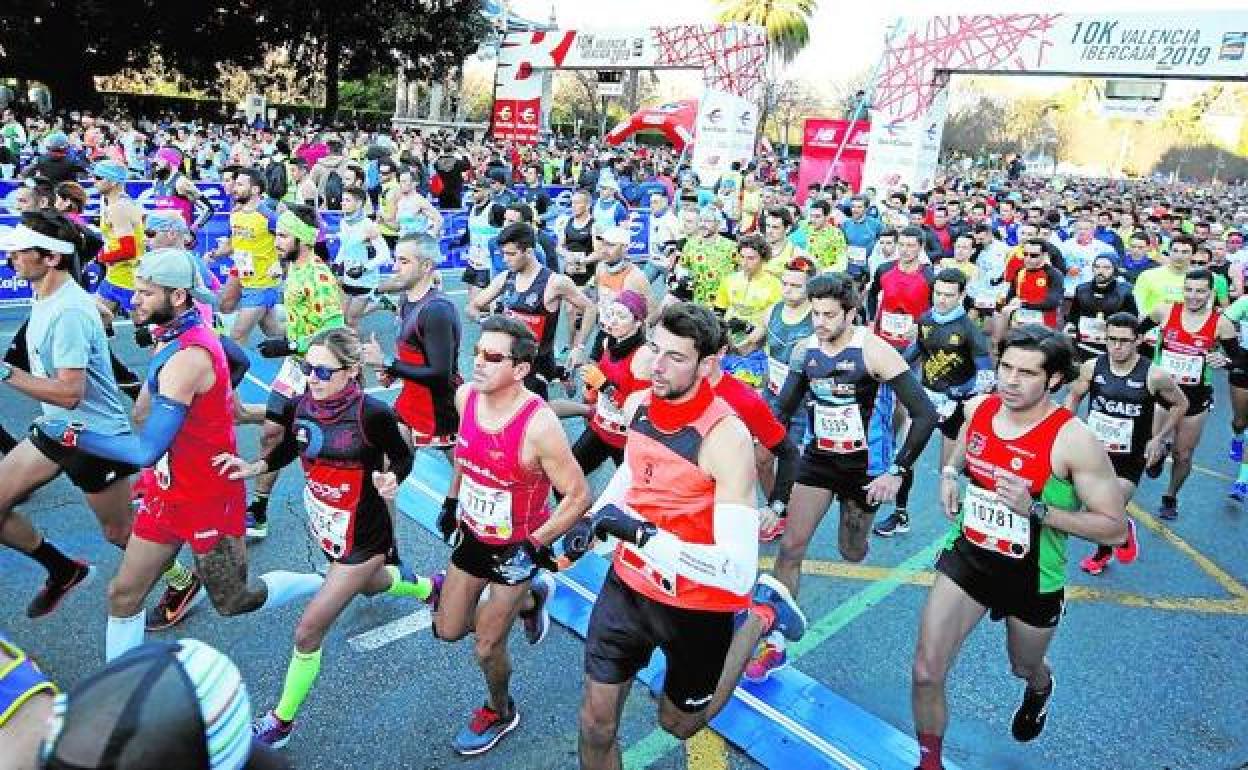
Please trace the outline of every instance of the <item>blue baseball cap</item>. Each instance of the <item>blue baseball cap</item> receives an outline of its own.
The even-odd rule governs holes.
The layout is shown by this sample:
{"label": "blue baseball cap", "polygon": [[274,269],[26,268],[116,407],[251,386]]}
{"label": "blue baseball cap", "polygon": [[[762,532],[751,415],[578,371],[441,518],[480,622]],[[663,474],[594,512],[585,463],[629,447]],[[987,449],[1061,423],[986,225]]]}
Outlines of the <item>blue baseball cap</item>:
{"label": "blue baseball cap", "polygon": [[118,162],[110,160],[104,160],[95,163],[91,169],[91,175],[94,177],[117,183],[125,182],[128,177],[128,172],[126,168]]}

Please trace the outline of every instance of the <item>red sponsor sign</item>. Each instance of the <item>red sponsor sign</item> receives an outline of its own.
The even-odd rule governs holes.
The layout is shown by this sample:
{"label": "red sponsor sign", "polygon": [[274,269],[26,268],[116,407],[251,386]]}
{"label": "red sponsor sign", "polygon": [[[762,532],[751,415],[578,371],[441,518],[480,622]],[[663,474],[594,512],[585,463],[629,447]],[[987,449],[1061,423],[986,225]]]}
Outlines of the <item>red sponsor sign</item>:
{"label": "red sponsor sign", "polygon": [[532,99],[496,99],[493,110],[492,121],[492,134],[495,139],[509,140],[521,143],[534,144],[539,140],[540,126],[540,97]]}
{"label": "red sponsor sign", "polygon": [[[851,121],[839,119],[807,119],[804,124],[802,153],[797,186],[798,201],[804,204],[809,184],[822,183],[826,177],[830,182],[835,176],[847,181],[856,193],[860,190],[871,124],[866,121]],[[844,147],[835,166],[832,162],[843,142]]]}

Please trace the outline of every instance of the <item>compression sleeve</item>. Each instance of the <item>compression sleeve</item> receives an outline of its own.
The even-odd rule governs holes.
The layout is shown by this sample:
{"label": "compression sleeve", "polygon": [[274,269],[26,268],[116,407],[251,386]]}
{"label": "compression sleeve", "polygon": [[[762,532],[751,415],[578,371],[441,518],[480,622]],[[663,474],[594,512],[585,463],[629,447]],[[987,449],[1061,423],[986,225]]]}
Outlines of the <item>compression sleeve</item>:
{"label": "compression sleeve", "polygon": [[782,501],[787,504],[796,475],[796,470],[800,455],[792,440],[786,435],[782,441],[770,450],[777,457],[777,466],[773,489],[768,502]]}
{"label": "compression sleeve", "polygon": [[455,319],[453,306],[446,302],[435,302],[426,307],[420,318],[420,334],[425,346],[426,362],[423,366],[395,360],[386,369],[387,373],[403,379],[423,384],[440,382],[449,378],[451,372],[455,355],[453,348]]}
{"label": "compression sleeve", "polygon": [[191,227],[193,231],[200,231],[216,212],[216,210],[212,203],[204,196],[200,196],[194,200],[193,205],[194,212],[193,221]]}
{"label": "compression sleeve", "polygon": [[295,436],[294,425],[295,409],[298,399],[287,401],[281,414],[277,415],[267,414],[266,418],[282,424],[283,432],[279,442],[264,459],[269,472],[283,468],[294,460],[298,452],[298,448]]}
{"label": "compression sleeve", "polygon": [[230,380],[232,388],[237,389],[243,380],[250,367],[250,360],[242,348],[228,336],[222,335],[218,337],[221,343],[223,351],[226,357],[230,373]]}
{"label": "compression sleeve", "polygon": [[714,505],[713,516],[714,542],[709,544],[688,543],[661,529],[640,549],[648,558],[680,575],[696,582],[742,595],[749,594],[756,580],[758,569],[758,537],[760,518],[757,509],[742,504],[721,502]]}
{"label": "compression sleeve", "polygon": [[591,515],[596,513],[607,505],[615,505],[622,509],[635,514],[625,501],[627,492],[632,483],[631,470],[627,460],[627,448],[626,451],[626,459],[618,468],[589,511]]}
{"label": "compression sleeve", "polygon": [[807,391],[809,382],[802,365],[791,367],[779,394],[777,398],[777,418],[782,426],[788,426],[791,420]]}
{"label": "compression sleeve", "polygon": [[116,249],[103,251],[98,255],[98,260],[105,264],[113,264],[133,259],[137,257],[137,245],[134,235],[123,235],[118,238]]}
{"label": "compression sleeve", "polygon": [[1222,348],[1230,362],[1230,367],[1238,369],[1242,369],[1248,366],[1248,352],[1241,346],[1237,337],[1231,337],[1219,339]]}
{"label": "compression sleeve", "polygon": [[413,453],[399,431],[397,418],[389,406],[378,400],[368,397],[364,401],[361,421],[365,437],[369,443],[382,451],[389,461],[389,469],[401,483],[411,471],[413,461]]}
{"label": "compression sleeve", "polygon": [[151,410],[139,436],[132,434],[108,435],[89,430],[82,430],[77,437],[77,447],[88,454],[105,459],[146,468],[156,463],[168,450],[187,415],[188,407],[157,392],[151,396]]}
{"label": "compression sleeve", "polygon": [[896,454],[896,463],[906,468],[912,469],[926,446],[937,423],[937,413],[911,370],[907,370],[887,382],[912,418],[904,443]]}

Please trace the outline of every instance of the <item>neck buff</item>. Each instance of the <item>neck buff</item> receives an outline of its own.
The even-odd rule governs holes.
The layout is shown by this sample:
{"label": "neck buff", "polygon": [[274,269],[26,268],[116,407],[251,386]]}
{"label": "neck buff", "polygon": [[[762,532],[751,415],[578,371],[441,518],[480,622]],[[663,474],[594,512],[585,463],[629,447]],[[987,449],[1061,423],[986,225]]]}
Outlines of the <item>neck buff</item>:
{"label": "neck buff", "polygon": [[703,414],[713,401],[714,393],[709,382],[704,377],[699,383],[693,397],[686,401],[677,403],[655,397],[651,399],[649,414],[651,422],[660,430],[666,433],[672,433],[691,423]]}
{"label": "neck buff", "polygon": [[606,349],[612,360],[619,361],[626,357],[646,342],[645,328],[643,323],[631,336],[617,340],[606,336]]}
{"label": "neck buff", "polygon": [[958,304],[946,314],[940,314],[934,306],[930,311],[932,319],[937,323],[942,324],[948,323],[958,319],[965,315],[966,311],[964,305]]}
{"label": "neck buff", "polygon": [[347,410],[356,406],[363,397],[363,392],[358,382],[353,379],[338,393],[324,400],[320,400],[310,397],[306,400],[305,408],[309,416],[319,422],[331,421],[341,417]]}
{"label": "neck buff", "polygon": [[192,308],[185,311],[165,324],[153,327],[152,332],[153,338],[160,342],[168,342],[178,337],[201,321],[201,316],[197,308]]}

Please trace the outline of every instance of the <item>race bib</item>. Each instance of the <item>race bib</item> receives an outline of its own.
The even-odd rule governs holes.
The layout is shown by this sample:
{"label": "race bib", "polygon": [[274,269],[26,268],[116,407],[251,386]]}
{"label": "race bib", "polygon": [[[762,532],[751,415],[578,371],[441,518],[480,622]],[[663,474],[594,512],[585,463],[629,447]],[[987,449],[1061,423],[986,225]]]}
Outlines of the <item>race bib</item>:
{"label": "race bib", "polygon": [[938,415],[940,422],[948,419],[954,412],[957,406],[957,402],[944,393],[930,390],[925,388],[927,395]]}
{"label": "race bib", "polygon": [[662,564],[629,545],[621,544],[619,551],[619,563],[639,575],[645,580],[665,594],[674,598],[677,594],[677,573],[673,566]]}
{"label": "race bib", "polygon": [[1044,324],[1044,316],[1043,311],[1032,308],[1019,307],[1015,312],[1013,316],[1013,323],[1021,325],[1024,324]]}
{"label": "race bib", "polygon": [[608,432],[622,436],[626,433],[627,427],[625,416],[622,411],[608,395],[600,393],[596,404],[596,414],[600,425]]}
{"label": "race bib", "polygon": [[967,486],[963,504],[962,532],[968,541],[978,547],[1016,559],[1023,559],[1030,551],[1030,517],[1016,513],[999,500],[996,493],[971,484]]}
{"label": "race bib", "polygon": [[152,468],[154,477],[159,488],[163,490],[171,489],[172,481],[168,454],[166,451],[159,459]]}
{"label": "race bib", "polygon": [[767,386],[770,393],[777,395],[780,393],[784,383],[788,376],[790,371],[790,366],[776,359],[768,357],[768,381]]}
{"label": "race bib", "polygon": [[288,357],[284,361],[272,386],[272,390],[287,399],[293,399],[303,394],[306,389],[306,377],[303,373],[297,361],[292,357]]}
{"label": "race bib", "polygon": [[847,255],[850,264],[859,265],[865,265],[867,262],[867,253],[865,247],[853,246],[847,246]]}
{"label": "race bib", "polygon": [[894,313],[884,312],[881,317],[881,331],[887,335],[896,338],[903,338],[908,336],[914,325],[914,320],[912,316],[904,313]]}
{"label": "race bib", "polygon": [[866,448],[865,433],[859,408],[856,403],[843,406],[832,406],[816,403],[814,407],[814,431],[819,450],[841,453],[861,451]]}
{"label": "race bib", "polygon": [[250,252],[236,250],[233,254],[233,260],[234,266],[239,272],[242,277],[254,277],[255,273],[254,262],[254,258]]}
{"label": "race bib", "polygon": [[351,511],[328,504],[319,498],[312,492],[310,487],[304,487],[304,504],[308,519],[310,533],[326,553],[336,557],[342,556],[346,548],[346,542],[351,520]]}
{"label": "race bib", "polygon": [[1089,411],[1087,423],[1098,439],[1102,442],[1109,453],[1123,453],[1129,451],[1132,441],[1134,421],[1128,418],[1116,417],[1096,411]]}
{"label": "race bib", "polygon": [[474,243],[470,245],[467,257],[470,266],[476,270],[486,270],[490,269],[491,265],[488,249],[485,245],[478,243]]}
{"label": "race bib", "polygon": [[1106,340],[1106,321],[1102,318],[1096,318],[1084,317],[1080,319],[1078,327],[1079,335],[1083,341],[1094,344],[1105,344]]}
{"label": "race bib", "polygon": [[459,494],[460,518],[478,535],[502,539],[509,539],[513,533],[512,508],[512,497],[509,491],[488,487],[474,480],[466,474],[462,474]]}
{"label": "race bib", "polygon": [[1197,354],[1184,354],[1168,350],[1162,350],[1160,365],[1163,370],[1173,375],[1180,386],[1200,384],[1204,366],[1204,356]]}

